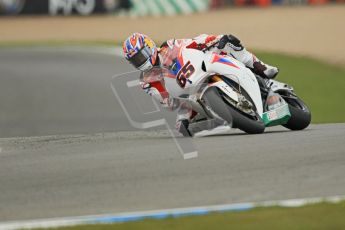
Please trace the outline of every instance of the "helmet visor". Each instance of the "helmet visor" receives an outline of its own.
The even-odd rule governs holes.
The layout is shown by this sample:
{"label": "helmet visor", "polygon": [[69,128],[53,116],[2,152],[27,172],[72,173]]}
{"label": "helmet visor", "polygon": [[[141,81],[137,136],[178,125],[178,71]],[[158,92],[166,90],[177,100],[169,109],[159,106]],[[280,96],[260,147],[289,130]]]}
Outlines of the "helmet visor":
{"label": "helmet visor", "polygon": [[147,60],[151,58],[152,54],[152,50],[149,47],[145,46],[140,50],[133,56],[128,59],[129,61],[134,67],[139,68],[143,65],[144,65]]}

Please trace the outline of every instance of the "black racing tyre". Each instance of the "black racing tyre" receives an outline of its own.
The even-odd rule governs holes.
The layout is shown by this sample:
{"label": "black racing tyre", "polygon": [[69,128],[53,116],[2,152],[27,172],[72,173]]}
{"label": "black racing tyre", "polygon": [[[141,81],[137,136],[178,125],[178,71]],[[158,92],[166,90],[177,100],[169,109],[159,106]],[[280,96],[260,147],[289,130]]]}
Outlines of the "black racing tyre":
{"label": "black racing tyre", "polygon": [[232,123],[232,127],[238,128],[245,132],[249,134],[256,134],[263,133],[266,127],[260,117],[259,120],[254,120],[242,114],[224,101],[217,88],[211,86],[204,94],[203,98],[207,105],[218,115],[225,120],[230,124]]}
{"label": "black racing tyre", "polygon": [[291,115],[291,117],[288,122],[284,125],[283,126],[291,130],[302,130],[309,126],[309,125],[311,121],[311,113],[307,106],[302,100],[297,97],[298,98],[287,98],[283,97],[288,104]]}

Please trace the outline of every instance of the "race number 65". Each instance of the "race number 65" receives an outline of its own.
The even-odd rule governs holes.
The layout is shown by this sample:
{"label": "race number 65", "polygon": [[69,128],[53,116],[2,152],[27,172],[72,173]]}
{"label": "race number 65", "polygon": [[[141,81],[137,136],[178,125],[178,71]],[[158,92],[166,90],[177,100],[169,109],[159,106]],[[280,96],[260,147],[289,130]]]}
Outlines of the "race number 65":
{"label": "race number 65", "polygon": [[186,84],[187,80],[195,71],[195,69],[193,65],[192,65],[189,60],[185,65],[181,68],[176,77],[176,80],[178,84],[181,88],[184,88]]}

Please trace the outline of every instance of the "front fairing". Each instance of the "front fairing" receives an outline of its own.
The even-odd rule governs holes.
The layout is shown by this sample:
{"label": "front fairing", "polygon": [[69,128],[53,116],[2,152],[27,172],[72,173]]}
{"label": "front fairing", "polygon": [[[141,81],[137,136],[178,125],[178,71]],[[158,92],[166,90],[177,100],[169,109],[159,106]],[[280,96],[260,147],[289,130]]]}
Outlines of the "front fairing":
{"label": "front fairing", "polygon": [[259,85],[255,76],[248,68],[246,68],[244,64],[233,58],[225,55],[220,55],[216,53],[208,53],[205,58],[205,63],[207,71],[208,72],[216,73],[226,77],[240,86],[245,90],[254,103],[260,116],[262,116],[263,111],[263,107],[260,89]]}

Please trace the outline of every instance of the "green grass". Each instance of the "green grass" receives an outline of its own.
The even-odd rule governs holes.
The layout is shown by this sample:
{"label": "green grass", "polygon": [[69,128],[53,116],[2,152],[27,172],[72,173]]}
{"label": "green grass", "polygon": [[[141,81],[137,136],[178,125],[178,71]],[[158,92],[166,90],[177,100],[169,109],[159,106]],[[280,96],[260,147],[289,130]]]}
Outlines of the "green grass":
{"label": "green grass", "polygon": [[204,216],[196,216],[175,218],[171,218],[160,220],[148,219],[141,221],[116,224],[93,225],[62,228],[59,230],[98,230],[102,229],[107,230],[128,230],[132,229],[149,230],[159,229],[162,230],[190,230],[199,229],[197,230],[222,229],[249,230],[267,230],[271,229],[278,230],[302,230],[306,229],[321,230],[330,230],[345,229],[345,201],[337,204],[326,203],[322,203],[295,208],[283,208],[279,207],[257,208],[249,211],[220,213],[215,213]]}
{"label": "green grass", "polygon": [[[280,68],[280,73],[277,78],[277,80],[287,83],[293,86],[297,95],[301,97],[306,103],[312,112],[312,123],[332,123],[345,122],[345,104],[343,100],[345,100],[345,70],[344,66],[338,66],[332,65],[306,57],[279,54],[277,53],[255,52],[258,57],[269,64],[277,66]],[[110,46],[115,45],[120,45],[121,42],[117,41],[89,41],[85,42],[73,41],[35,41],[31,42],[1,42],[0,47],[37,46],[65,46],[82,45],[89,46],[106,45]]]}
{"label": "green grass", "polygon": [[268,63],[280,67],[280,72],[276,79],[278,80],[287,83],[293,86],[297,95],[301,97],[306,102],[312,113],[312,123],[330,123],[345,122],[345,71],[344,67],[327,64],[310,58],[270,53],[256,52],[257,56],[264,61]]}

